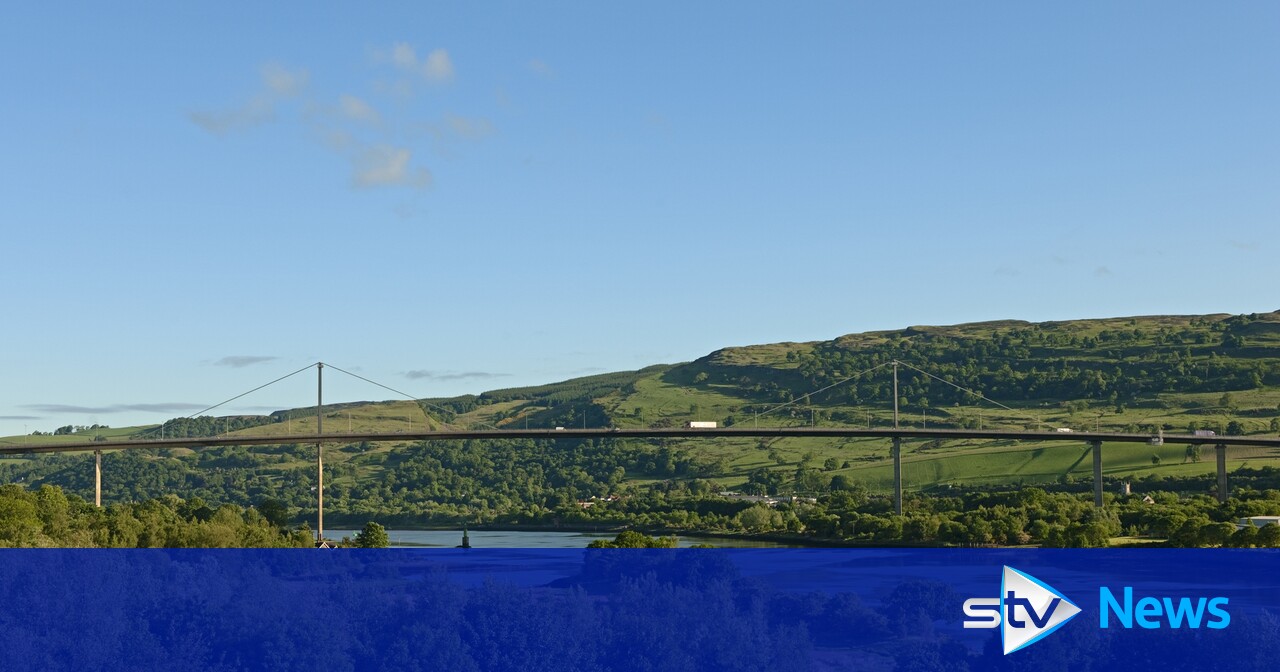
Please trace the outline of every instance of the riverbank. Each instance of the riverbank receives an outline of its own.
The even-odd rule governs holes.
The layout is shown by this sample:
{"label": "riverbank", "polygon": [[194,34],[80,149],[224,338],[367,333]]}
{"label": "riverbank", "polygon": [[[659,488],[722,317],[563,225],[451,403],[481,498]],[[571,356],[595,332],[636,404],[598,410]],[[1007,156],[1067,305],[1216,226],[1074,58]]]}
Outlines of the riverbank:
{"label": "riverbank", "polygon": [[[562,539],[566,542],[581,541],[582,548],[595,539],[611,539],[622,531],[633,528],[615,525],[538,525],[484,524],[466,527],[473,544],[478,545],[479,540],[491,533],[510,535],[493,539],[506,548],[508,540],[524,540],[527,546],[517,543],[509,547],[566,547],[558,543],[550,544],[546,542]],[[705,531],[634,528],[647,534],[658,536],[675,536],[685,546],[707,543],[716,546],[751,548],[852,547],[868,545],[837,541],[821,540],[798,535],[776,534],[735,534]],[[406,539],[410,536],[418,537],[421,541],[411,541],[403,545],[419,546],[450,547],[461,543],[463,528],[459,526],[385,526],[394,543],[398,535]],[[326,529],[326,538],[340,539],[344,536],[355,537],[360,527],[348,524]]]}

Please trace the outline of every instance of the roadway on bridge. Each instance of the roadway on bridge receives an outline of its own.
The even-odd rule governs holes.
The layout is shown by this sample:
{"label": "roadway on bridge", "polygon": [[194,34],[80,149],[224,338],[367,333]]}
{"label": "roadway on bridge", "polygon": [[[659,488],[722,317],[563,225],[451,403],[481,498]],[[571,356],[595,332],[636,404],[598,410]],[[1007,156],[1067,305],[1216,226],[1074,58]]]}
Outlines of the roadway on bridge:
{"label": "roadway on bridge", "polygon": [[798,427],[751,428],[739,427],[713,428],[637,428],[462,430],[384,433],[362,432],[208,437],[69,442],[54,444],[0,446],[0,455],[176,447],[195,448],[217,446],[235,446],[393,441],[404,442],[450,440],[561,439],[620,439],[779,438],[867,438],[941,440],[969,439],[1069,443],[1151,443],[1155,440],[1171,444],[1280,447],[1280,438],[1253,436],[1154,435],[1141,433],[1030,431],[900,428],[863,429],[807,426]]}

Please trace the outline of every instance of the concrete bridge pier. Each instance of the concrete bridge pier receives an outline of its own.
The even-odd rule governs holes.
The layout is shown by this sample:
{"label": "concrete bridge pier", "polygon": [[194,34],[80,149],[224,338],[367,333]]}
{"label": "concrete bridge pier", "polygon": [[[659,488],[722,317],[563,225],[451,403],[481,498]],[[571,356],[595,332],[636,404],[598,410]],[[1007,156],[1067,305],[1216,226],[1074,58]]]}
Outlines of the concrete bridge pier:
{"label": "concrete bridge pier", "polygon": [[102,450],[95,450],[95,505],[100,508],[101,506],[101,470]]}
{"label": "concrete bridge pier", "polygon": [[894,497],[895,514],[901,515],[903,510],[902,503],[902,494],[901,455],[901,437],[894,436],[892,440],[891,454],[893,461]]}
{"label": "concrete bridge pier", "polygon": [[1218,444],[1215,449],[1216,455],[1217,479],[1217,498],[1220,503],[1226,503],[1229,497],[1226,463],[1226,445],[1222,444]]}
{"label": "concrete bridge pier", "polygon": [[1097,440],[1089,442],[1092,449],[1093,467],[1094,497],[1095,507],[1100,508],[1104,507],[1103,492],[1102,463],[1102,441]]}

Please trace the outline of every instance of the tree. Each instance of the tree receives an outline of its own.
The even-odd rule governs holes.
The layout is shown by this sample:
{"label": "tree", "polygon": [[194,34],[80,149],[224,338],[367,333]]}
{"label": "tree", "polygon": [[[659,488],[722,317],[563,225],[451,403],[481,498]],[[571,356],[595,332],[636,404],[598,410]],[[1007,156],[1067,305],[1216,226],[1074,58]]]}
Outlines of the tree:
{"label": "tree", "polygon": [[1157,466],[1161,464],[1161,457],[1157,454],[1153,454],[1151,458],[1151,464]]}
{"label": "tree", "polygon": [[776,511],[761,504],[757,504],[738,513],[735,518],[738,524],[745,530],[749,532],[765,532],[782,526],[782,516]]}
{"label": "tree", "polygon": [[829,457],[823,462],[824,470],[829,471],[833,471],[839,468],[839,461],[834,457]]}
{"label": "tree", "polygon": [[1241,528],[1231,535],[1229,542],[1231,547],[1240,548],[1250,548],[1256,545],[1258,534],[1258,529],[1250,523]]}
{"label": "tree", "polygon": [[282,529],[288,526],[289,520],[288,508],[284,503],[279,500],[271,498],[264,498],[259,503],[257,508],[259,512],[269,523],[278,528]]}
{"label": "tree", "polygon": [[1235,525],[1231,523],[1222,522],[1220,523],[1212,523],[1201,528],[1199,536],[1200,545],[1219,546],[1226,546],[1233,535],[1236,531]]}
{"label": "tree", "polygon": [[1269,524],[1262,527],[1254,539],[1255,546],[1265,548],[1274,548],[1280,545],[1280,525]]}
{"label": "tree", "polygon": [[590,543],[587,548],[675,548],[677,544],[676,537],[651,537],[641,532],[633,530],[627,530],[618,534],[613,541],[603,540],[597,540]]}
{"label": "tree", "polygon": [[355,545],[360,548],[385,548],[390,545],[388,535],[384,527],[376,522],[370,521],[364,527],[361,532],[356,535],[355,541]]}
{"label": "tree", "polygon": [[1237,409],[1234,399],[1230,393],[1224,393],[1219,400],[1219,407],[1226,409],[1234,414]]}

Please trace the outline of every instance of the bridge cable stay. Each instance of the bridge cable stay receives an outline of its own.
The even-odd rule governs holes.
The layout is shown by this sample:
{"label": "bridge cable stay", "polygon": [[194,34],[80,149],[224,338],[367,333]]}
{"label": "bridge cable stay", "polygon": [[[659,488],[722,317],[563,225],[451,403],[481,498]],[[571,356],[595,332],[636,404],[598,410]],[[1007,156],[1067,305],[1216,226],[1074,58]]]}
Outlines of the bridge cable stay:
{"label": "bridge cable stay", "polygon": [[[316,367],[318,364],[311,364],[302,368],[240,394],[214,405],[186,416],[180,419],[191,419],[227,404],[231,402],[253,393],[303,372]],[[162,431],[165,423],[162,423],[158,426],[139,433],[144,435],[148,433],[157,433]]]}
{"label": "bridge cable stay", "polygon": [[883,363],[856,373],[839,381],[797,397],[788,402],[783,403],[756,414],[755,417],[758,421],[759,417],[798,403],[803,400],[849,382],[859,377],[890,365],[894,362],[888,361]]}
{"label": "bridge cable stay", "polygon": [[[326,364],[327,367],[350,376],[405,397],[410,400],[435,409],[444,413],[456,413],[444,408],[426,401],[419,397],[415,397],[409,394],[378,382],[351,372],[345,370],[330,364]],[[494,429],[500,429],[491,424],[482,421],[477,423]],[[450,425],[442,420],[438,421],[447,429],[451,429]]]}
{"label": "bridge cable stay", "polygon": [[1045,427],[1050,426],[1046,422],[1032,415],[1017,410],[986,397],[981,393],[961,386],[935,375],[904,361],[896,360],[903,366],[956,389],[973,395],[982,401],[985,401],[989,403],[1016,415],[1034,422],[1041,427]]}
{"label": "bridge cable stay", "polygon": [[[974,396],[981,401],[985,401],[1017,416],[1034,422],[1041,427],[1049,427],[1048,423],[1032,415],[1017,410],[986,397],[981,393],[954,383],[904,361],[898,360],[896,361],[903,366],[956,389]],[[902,513],[899,507],[898,513]],[[902,487],[898,484],[897,488]]]}
{"label": "bridge cable stay", "polygon": [[[293,372],[211,406],[184,417],[183,419],[190,419],[215,409],[281,381],[318,366],[318,364],[312,364]],[[102,487],[101,483],[102,469],[102,448],[94,448],[95,468],[94,486],[95,494],[95,505],[101,508],[102,496]],[[138,436],[145,436],[150,433],[153,438],[156,434],[162,433],[167,421],[161,423],[156,427],[140,432]]]}

